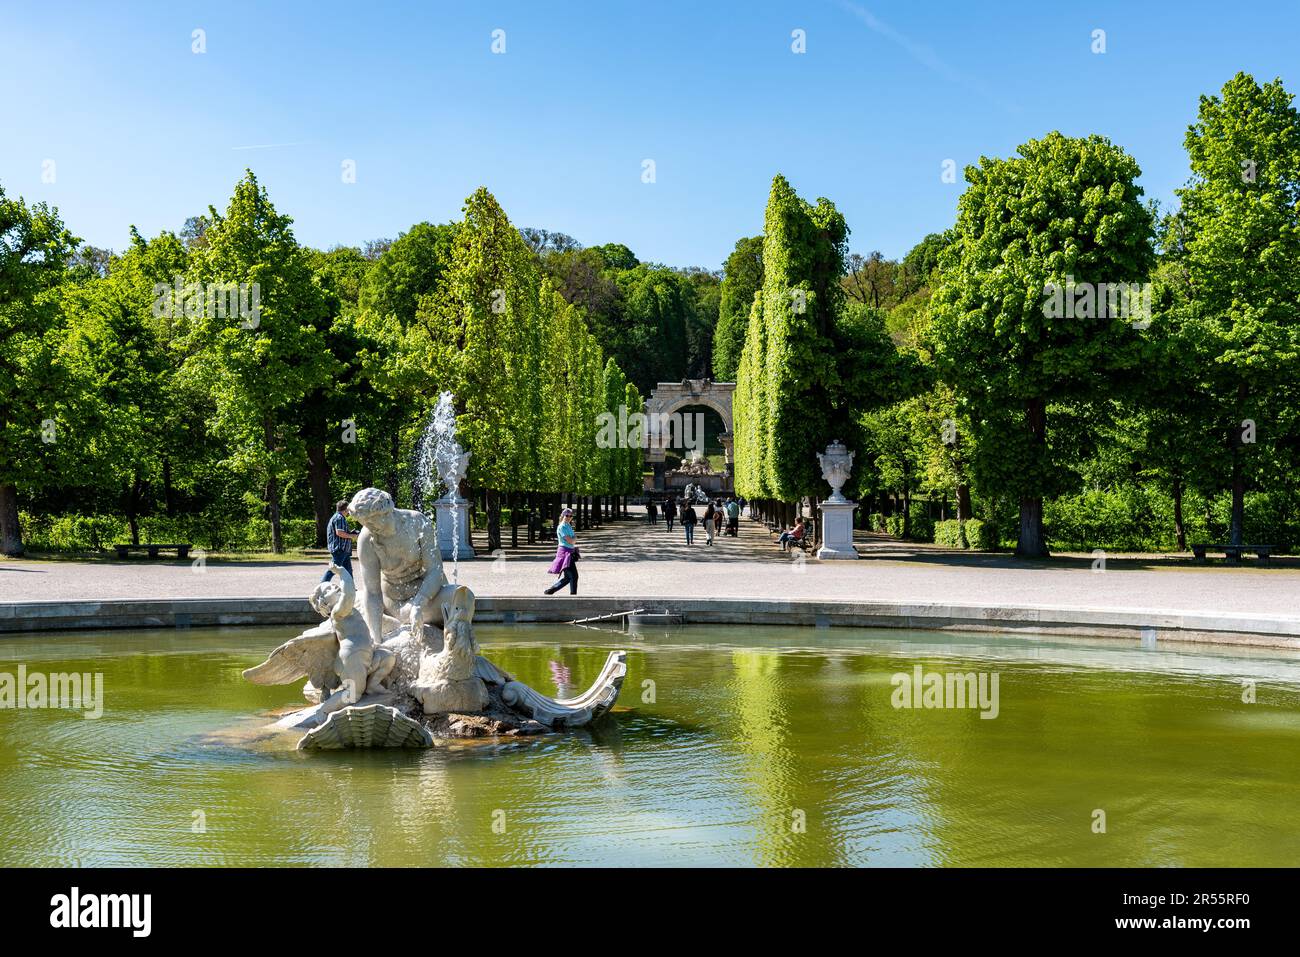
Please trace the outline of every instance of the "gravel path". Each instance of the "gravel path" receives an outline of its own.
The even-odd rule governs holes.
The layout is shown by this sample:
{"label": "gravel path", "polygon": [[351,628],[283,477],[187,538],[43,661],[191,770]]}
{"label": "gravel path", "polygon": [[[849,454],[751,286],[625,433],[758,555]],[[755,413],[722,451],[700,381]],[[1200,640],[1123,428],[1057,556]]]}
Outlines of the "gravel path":
{"label": "gravel path", "polygon": [[[900,543],[859,532],[859,562],[793,562],[781,555],[765,529],[743,520],[740,539],[723,538],[709,548],[701,531],[689,549],[679,528],[669,536],[662,523],[654,528],[637,519],[582,533],[581,594],[597,596],[802,598],[1021,605],[1300,616],[1300,561],[1282,559],[1272,567],[1211,565],[1201,567],[1179,558],[1109,558],[1104,572],[1094,571],[1089,556],[1062,557],[1030,564],[1006,555],[979,555]],[[211,562],[196,570],[189,561],[134,559],[123,562],[0,560],[0,601],[192,597],[305,597],[324,571],[325,562],[283,561]],[[458,578],[482,595],[516,596],[538,594],[552,581],[545,571],[555,549],[527,546],[496,559],[481,558],[460,564]]]}

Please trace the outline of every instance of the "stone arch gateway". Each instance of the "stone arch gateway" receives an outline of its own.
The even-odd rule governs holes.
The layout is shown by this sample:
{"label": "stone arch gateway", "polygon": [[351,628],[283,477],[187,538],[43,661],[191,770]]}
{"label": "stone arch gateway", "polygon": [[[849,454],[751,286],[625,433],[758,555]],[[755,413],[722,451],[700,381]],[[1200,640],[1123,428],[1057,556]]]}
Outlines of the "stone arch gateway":
{"label": "stone arch gateway", "polygon": [[[736,386],[735,382],[715,382],[710,379],[687,379],[676,382],[659,382],[646,400],[644,410],[647,422],[667,422],[672,415],[689,406],[704,406],[718,413],[722,420],[724,431],[719,437],[724,449],[725,461],[725,487],[731,489],[734,477],[733,438],[733,396]],[[667,429],[652,430],[644,458],[653,468],[653,489],[659,491],[665,490],[665,450],[670,446],[671,436]]]}

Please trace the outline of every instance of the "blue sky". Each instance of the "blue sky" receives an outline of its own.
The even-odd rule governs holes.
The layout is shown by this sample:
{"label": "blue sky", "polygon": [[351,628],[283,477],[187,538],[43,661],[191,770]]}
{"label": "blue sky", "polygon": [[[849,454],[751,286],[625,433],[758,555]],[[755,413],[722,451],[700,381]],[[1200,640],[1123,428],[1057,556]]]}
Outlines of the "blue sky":
{"label": "blue sky", "polygon": [[[740,236],[759,233],[771,176],[779,170],[805,198],[830,197],[849,220],[851,250],[900,256],[925,234],[950,226],[962,185],[940,181],[945,158],[963,167],[1051,130],[1107,135],[1138,158],[1147,194],[1168,204],[1188,173],[1181,140],[1201,94],[1215,92],[1238,69],[1300,89],[1300,3],[1038,2],[692,2],[260,3],[7,3],[0,7],[0,59],[7,77],[0,134],[0,183],[10,195],[55,203],[73,232],[96,245],[122,249],[132,223],[147,235],[180,227],[187,216],[225,205],[244,167],[252,167],[305,244],[326,247],[399,234],[415,222],[457,219],[465,196],[487,185],[516,224],[565,231],[587,245],[622,241],[646,261],[717,268]],[[806,30],[806,54],[791,52],[794,29]],[[206,31],[206,53],[192,53],[193,30]],[[356,183],[342,183],[342,161],[356,163]],[[505,54],[490,50],[495,29],[505,30]],[[644,159],[654,159],[656,182],[642,183]],[[1104,55],[1090,50],[1097,29],[1107,33]],[[42,182],[43,162],[54,159],[55,183]]]}

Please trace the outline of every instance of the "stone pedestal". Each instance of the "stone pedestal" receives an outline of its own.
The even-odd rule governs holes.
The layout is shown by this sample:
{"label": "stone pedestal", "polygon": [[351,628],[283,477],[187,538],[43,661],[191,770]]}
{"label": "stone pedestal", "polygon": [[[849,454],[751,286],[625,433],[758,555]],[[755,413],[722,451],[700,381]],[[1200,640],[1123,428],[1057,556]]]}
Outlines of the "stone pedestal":
{"label": "stone pedestal", "polygon": [[822,535],[823,543],[817,554],[817,558],[833,560],[842,559],[851,560],[859,557],[853,545],[853,514],[857,506],[855,502],[844,499],[837,501],[829,499],[820,503],[820,510],[822,514]]}
{"label": "stone pedestal", "polygon": [[445,498],[435,501],[436,515],[436,532],[438,544],[443,560],[453,559],[453,527],[459,540],[459,546],[455,556],[457,560],[471,559],[476,556],[470,541],[469,501],[463,500],[451,501]]}

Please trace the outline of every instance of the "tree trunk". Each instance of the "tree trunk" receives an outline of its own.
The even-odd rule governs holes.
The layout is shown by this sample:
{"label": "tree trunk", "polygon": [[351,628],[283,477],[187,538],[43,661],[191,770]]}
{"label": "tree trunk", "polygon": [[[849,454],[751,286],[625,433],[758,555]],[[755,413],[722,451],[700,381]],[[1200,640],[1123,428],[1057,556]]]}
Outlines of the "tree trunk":
{"label": "tree trunk", "polygon": [[[281,555],[284,550],[282,533],[280,507],[280,488],[278,477],[271,470],[266,483],[266,500],[272,535],[272,553]],[[264,423],[264,435],[265,449],[270,456],[274,456],[275,446],[273,424],[268,417]],[[273,469],[273,464],[268,460],[268,469]]]}
{"label": "tree trunk", "polygon": [[176,507],[171,464],[169,458],[164,457],[162,464],[162,472],[165,512],[170,517],[175,515]]}
{"label": "tree trunk", "polygon": [[[1243,435],[1239,414],[1231,432],[1232,466],[1232,486],[1231,521],[1229,533],[1229,544],[1239,546],[1243,544],[1244,526],[1244,497],[1246,482],[1242,460]],[[1243,382],[1238,388],[1238,410],[1243,409],[1248,393],[1248,386]]]}
{"label": "tree trunk", "polygon": [[1018,557],[1037,558],[1048,557],[1049,553],[1046,546],[1042,519],[1043,509],[1043,502],[1041,498],[1021,498],[1020,503],[1020,517],[1018,539],[1015,553]]}
{"label": "tree trunk", "polygon": [[142,486],[142,479],[137,471],[134,476],[126,497],[125,510],[131,537],[131,545],[140,545],[139,522],[138,518]]}
{"label": "tree trunk", "polygon": [[[1041,496],[1020,498],[1020,518],[1018,538],[1015,553],[1018,557],[1031,558],[1046,558],[1049,554],[1046,543],[1043,521],[1043,500]],[[1030,434],[1031,451],[1040,456],[1045,454],[1046,436],[1046,400],[1041,398],[1027,400],[1025,411],[1025,426]]]}
{"label": "tree trunk", "polygon": [[271,549],[274,554],[282,554],[284,550],[282,532],[280,508],[280,494],[278,478],[270,477],[266,484],[266,495],[268,510],[268,515],[271,525]]}
{"label": "tree trunk", "polygon": [[910,493],[910,477],[904,471],[903,508],[902,539],[910,539],[911,535],[911,527],[910,506],[911,502]]}
{"label": "tree trunk", "polygon": [[520,499],[519,493],[511,492],[508,497],[508,501],[511,513],[511,535],[512,549],[518,549],[518,503]]}
{"label": "tree trunk", "polygon": [[9,557],[20,557],[24,552],[18,509],[18,500],[16,486],[9,484],[0,484],[0,552]]}
{"label": "tree trunk", "polygon": [[1229,532],[1229,544],[1240,547],[1243,543],[1245,478],[1243,472],[1241,461],[1241,454],[1239,444],[1234,444],[1232,449],[1231,510],[1231,522]]}
{"label": "tree trunk", "polygon": [[500,491],[490,489],[486,493],[487,527],[487,553],[491,556],[501,548],[501,522]]}
{"label": "tree trunk", "polygon": [[1176,536],[1176,546],[1178,551],[1185,551],[1187,547],[1183,514],[1183,486],[1180,478],[1174,478],[1172,488],[1172,492],[1174,512],[1174,520]]}
{"label": "tree trunk", "polygon": [[971,504],[970,491],[970,487],[968,483],[962,483],[957,486],[956,504],[957,512],[956,518],[960,521],[964,521],[973,518],[973,512]]}
{"label": "tree trunk", "polygon": [[335,510],[330,493],[330,482],[332,471],[326,456],[326,449],[324,443],[308,443],[306,449],[308,464],[308,475],[314,510],[316,528],[314,545],[317,549],[325,547],[327,542],[327,526]]}

